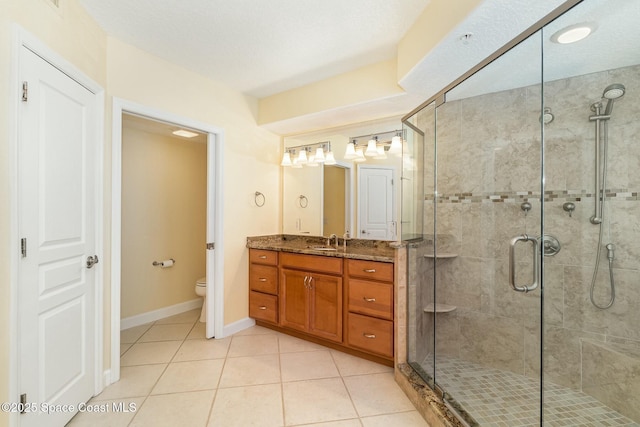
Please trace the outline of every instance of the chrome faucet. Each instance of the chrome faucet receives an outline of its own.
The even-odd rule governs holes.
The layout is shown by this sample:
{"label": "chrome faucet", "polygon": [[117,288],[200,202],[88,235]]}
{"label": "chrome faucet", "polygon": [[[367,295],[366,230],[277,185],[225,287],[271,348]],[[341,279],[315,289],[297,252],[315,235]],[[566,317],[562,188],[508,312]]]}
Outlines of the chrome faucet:
{"label": "chrome faucet", "polygon": [[330,247],[331,245],[331,240],[335,238],[335,246],[337,250],[338,248],[338,238],[336,234],[331,234],[327,239],[327,241],[326,246]]}
{"label": "chrome faucet", "polygon": [[349,232],[350,231],[346,231],[343,235],[343,249],[346,253],[347,241],[349,238],[350,240]]}

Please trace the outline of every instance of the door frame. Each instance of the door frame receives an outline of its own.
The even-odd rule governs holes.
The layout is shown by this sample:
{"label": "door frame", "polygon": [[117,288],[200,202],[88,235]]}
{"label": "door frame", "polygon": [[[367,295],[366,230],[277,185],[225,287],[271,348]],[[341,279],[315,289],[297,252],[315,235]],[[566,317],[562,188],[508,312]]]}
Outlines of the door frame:
{"label": "door frame", "polygon": [[111,183],[112,187],[111,236],[111,362],[110,382],[117,382],[120,377],[120,355],[121,241],[122,225],[121,221],[122,203],[122,113],[128,113],[197,130],[207,134],[207,188],[214,190],[213,201],[209,196],[207,202],[207,212],[214,212],[214,220],[213,227],[209,227],[210,221],[207,217],[207,242],[215,242],[215,246],[212,266],[207,255],[207,295],[213,296],[206,299],[207,308],[206,337],[224,338],[224,281],[223,210],[223,160],[224,132],[221,128],[171,113],[159,110],[120,98],[113,97],[112,114],[112,158]]}
{"label": "door frame", "polygon": [[360,164],[357,168],[357,184],[358,188],[357,203],[357,227],[355,238],[362,238],[361,231],[362,226],[360,221],[362,208],[360,201],[360,194],[362,187],[361,170],[366,169],[388,169],[392,170],[392,207],[393,219],[396,223],[395,239],[388,240],[390,241],[399,241],[401,238],[400,227],[398,219],[399,215],[401,191],[397,189],[398,183],[398,167],[395,165],[372,165]]}
{"label": "door frame", "polygon": [[[12,64],[10,74],[11,89],[9,113],[9,139],[8,144],[9,164],[10,234],[8,251],[10,263],[9,291],[10,293],[9,308],[9,398],[17,402],[20,388],[18,372],[19,350],[18,300],[19,260],[18,251],[20,239],[19,233],[18,186],[18,172],[19,166],[18,151],[21,90],[20,69],[23,48],[29,49],[60,71],[85,88],[95,96],[97,121],[94,131],[96,146],[94,195],[96,195],[95,206],[95,242],[96,254],[105,255],[104,234],[104,222],[105,216],[103,199],[104,195],[104,112],[105,91],[103,87],[85,74],[73,64],[51,49],[37,38],[17,24],[13,24],[11,50]],[[104,346],[104,270],[99,263],[96,267],[100,273],[95,275],[95,291],[94,360],[92,367],[94,378],[94,395],[98,395],[109,381],[108,376],[104,370],[103,350]],[[10,425],[18,425],[19,414],[13,412],[9,417]]]}

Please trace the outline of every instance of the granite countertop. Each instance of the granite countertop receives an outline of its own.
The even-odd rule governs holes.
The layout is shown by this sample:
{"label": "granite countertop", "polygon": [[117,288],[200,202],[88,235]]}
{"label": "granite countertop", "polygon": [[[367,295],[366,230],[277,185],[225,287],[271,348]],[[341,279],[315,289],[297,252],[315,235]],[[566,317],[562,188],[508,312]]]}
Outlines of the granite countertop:
{"label": "granite countertop", "polygon": [[394,262],[395,252],[396,248],[399,247],[398,242],[357,239],[347,239],[347,243],[346,252],[343,248],[343,239],[339,238],[339,248],[335,251],[326,251],[313,249],[314,246],[326,246],[326,237],[314,236],[284,235],[270,235],[266,236],[257,236],[247,237],[247,248],[270,250],[286,252],[363,260],[386,262]]}

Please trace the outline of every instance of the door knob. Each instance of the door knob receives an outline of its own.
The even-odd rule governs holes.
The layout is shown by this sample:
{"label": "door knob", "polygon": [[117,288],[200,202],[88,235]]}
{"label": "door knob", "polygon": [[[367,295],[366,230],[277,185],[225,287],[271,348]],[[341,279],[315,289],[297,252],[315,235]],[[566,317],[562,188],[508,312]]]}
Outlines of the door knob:
{"label": "door knob", "polygon": [[87,257],[86,263],[86,267],[89,269],[99,262],[98,256],[96,255],[92,256]]}

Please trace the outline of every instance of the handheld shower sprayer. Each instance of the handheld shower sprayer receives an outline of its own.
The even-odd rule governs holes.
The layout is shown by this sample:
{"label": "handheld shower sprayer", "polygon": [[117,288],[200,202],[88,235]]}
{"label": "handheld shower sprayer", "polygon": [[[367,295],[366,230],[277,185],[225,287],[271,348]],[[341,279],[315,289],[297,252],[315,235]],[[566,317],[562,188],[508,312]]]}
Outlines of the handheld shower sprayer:
{"label": "handheld shower sprayer", "polygon": [[602,98],[608,100],[605,108],[604,115],[611,115],[613,108],[613,104],[616,99],[620,98],[624,95],[626,90],[624,85],[618,83],[614,83],[606,87],[603,92]]}

